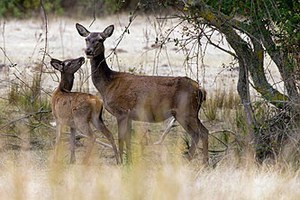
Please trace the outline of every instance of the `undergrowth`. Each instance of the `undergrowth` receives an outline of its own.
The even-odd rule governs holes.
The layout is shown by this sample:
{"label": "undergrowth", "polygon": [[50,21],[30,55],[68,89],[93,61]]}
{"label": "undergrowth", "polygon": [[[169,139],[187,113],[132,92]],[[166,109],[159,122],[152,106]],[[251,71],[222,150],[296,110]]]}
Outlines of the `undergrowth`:
{"label": "undergrowth", "polygon": [[[93,152],[90,165],[86,166],[80,164],[80,158],[84,155],[85,147],[84,138],[77,146],[77,164],[73,165],[68,164],[69,153],[67,132],[64,138],[61,161],[57,163],[53,163],[52,159],[55,130],[51,124],[52,118],[50,110],[50,97],[44,97],[37,95],[38,83],[32,83],[26,86],[19,83],[11,87],[8,100],[0,100],[1,111],[0,116],[1,135],[0,168],[3,174],[0,183],[0,197],[6,199],[120,199],[219,199],[220,195],[224,199],[271,199],[275,196],[284,199],[297,199],[300,195],[299,174],[296,160],[299,156],[298,146],[296,137],[289,141],[294,142],[284,148],[281,155],[286,155],[285,160],[278,159],[272,165],[265,161],[259,166],[256,161],[244,159],[242,153],[244,146],[243,142],[245,121],[244,114],[237,95],[223,90],[219,93],[211,95],[201,109],[200,118],[210,131],[209,143],[210,157],[210,166],[204,166],[201,160],[201,141],[197,150],[195,159],[188,161],[184,159],[183,154],[189,147],[190,140],[180,126],[174,126],[162,145],[153,145],[163,131],[162,124],[153,124],[137,122],[133,123],[133,161],[120,166],[116,165],[112,150],[97,144]],[[105,111],[104,117],[105,122],[116,138],[117,129],[115,119]],[[255,109],[256,117],[262,122],[268,120],[263,118],[269,111],[266,105],[261,104]],[[149,134],[148,141],[143,143],[145,133]],[[213,111],[215,117],[209,117],[208,110]],[[293,160],[292,165],[285,161],[289,159]],[[101,133],[97,136],[102,140]]]}

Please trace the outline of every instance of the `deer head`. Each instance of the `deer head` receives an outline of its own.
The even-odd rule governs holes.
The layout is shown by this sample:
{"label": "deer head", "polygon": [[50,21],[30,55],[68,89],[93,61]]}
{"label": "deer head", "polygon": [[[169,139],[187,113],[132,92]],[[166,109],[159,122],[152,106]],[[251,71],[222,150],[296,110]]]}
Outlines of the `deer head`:
{"label": "deer head", "polygon": [[82,25],[78,23],[76,23],[76,28],[78,32],[81,36],[86,38],[86,43],[87,49],[86,47],[85,52],[88,58],[95,57],[104,52],[104,47],[103,42],[104,44],[105,39],[111,36],[114,30],[114,26],[112,25],[111,25],[106,28],[105,28],[103,32],[92,32],[92,33],[89,31]]}
{"label": "deer head", "polygon": [[52,58],[50,62],[51,65],[57,70],[61,72],[61,76],[60,89],[66,91],[71,91],[73,85],[74,79],[74,73],[83,65],[85,61],[84,57],[79,57],[81,58],[73,59],[69,59],[62,61]]}
{"label": "deer head", "polygon": [[52,58],[50,62],[51,65],[57,70],[63,73],[69,74],[73,74],[83,65],[85,61],[84,57],[78,57],[80,58],[73,59],[69,59],[62,61],[61,61],[57,59]]}

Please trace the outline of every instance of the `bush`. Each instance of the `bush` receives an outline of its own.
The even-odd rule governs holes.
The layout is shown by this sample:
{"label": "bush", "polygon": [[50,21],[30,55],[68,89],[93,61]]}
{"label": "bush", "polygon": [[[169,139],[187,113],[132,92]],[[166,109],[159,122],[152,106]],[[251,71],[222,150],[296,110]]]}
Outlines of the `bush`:
{"label": "bush", "polygon": [[[40,0],[1,0],[0,3],[0,17],[17,17],[15,18],[31,17],[36,15],[40,13],[40,9],[41,3],[40,5]],[[45,0],[44,3],[45,10],[48,12],[51,12],[55,14],[61,14],[63,13],[63,9],[61,6],[61,1],[63,0],[55,0],[49,1],[51,0]]]}

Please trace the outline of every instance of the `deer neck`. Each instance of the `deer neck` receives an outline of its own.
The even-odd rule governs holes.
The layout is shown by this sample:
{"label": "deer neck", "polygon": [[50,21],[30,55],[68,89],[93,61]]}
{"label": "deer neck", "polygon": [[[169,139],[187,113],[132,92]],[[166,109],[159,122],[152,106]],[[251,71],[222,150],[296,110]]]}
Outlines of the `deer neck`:
{"label": "deer neck", "polygon": [[91,67],[92,79],[93,83],[100,93],[103,95],[105,92],[106,86],[107,88],[112,78],[113,73],[115,73],[108,67],[103,51],[103,54],[101,54],[91,59]]}
{"label": "deer neck", "polygon": [[72,89],[74,81],[74,75],[72,75],[72,77],[67,76],[63,74],[61,76],[61,80],[59,86],[59,90],[67,92],[70,92]]}

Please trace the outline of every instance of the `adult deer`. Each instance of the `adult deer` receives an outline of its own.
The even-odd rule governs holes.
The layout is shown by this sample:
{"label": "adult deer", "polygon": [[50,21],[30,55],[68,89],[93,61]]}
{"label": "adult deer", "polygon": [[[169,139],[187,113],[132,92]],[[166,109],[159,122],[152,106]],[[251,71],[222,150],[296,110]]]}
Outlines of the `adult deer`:
{"label": "adult deer", "polygon": [[121,162],[124,145],[124,141],[126,143],[127,153],[130,158],[131,143],[130,145],[131,135],[131,128],[132,120],[150,122],[160,122],[173,116],[192,138],[192,143],[187,155],[188,159],[192,159],[200,138],[202,139],[203,147],[203,158],[205,163],[208,163],[208,131],[198,118],[198,114],[201,104],[205,98],[206,92],[199,87],[198,83],[186,77],[141,76],[134,75],[129,73],[121,72],[117,72],[110,69],[106,63],[104,43],[105,39],[111,36],[114,30],[114,26],[110,25],[102,32],[90,32],[83,26],[77,23],[76,26],[78,33],[86,39],[86,47],[85,52],[91,63],[91,70],[93,83],[100,93],[104,102],[104,106],[110,113],[116,117],[118,125],[118,133],[119,151],[121,154]]}
{"label": "adult deer", "polygon": [[88,138],[88,145],[86,154],[82,162],[87,164],[95,141],[95,137],[90,126],[91,123],[106,136],[113,148],[116,158],[118,164],[119,162],[119,156],[113,136],[104,123],[102,117],[103,105],[103,101],[98,98],[97,96],[85,93],[77,92],[70,92],[73,86],[74,80],[74,74],[82,65],[86,60],[82,57],[75,59],[70,59],[62,61],[55,59],[51,59],[50,64],[61,73],[61,80],[58,87],[52,95],[52,111],[56,122],[57,132],[54,159],[55,161],[58,153],[58,145],[60,141],[63,126],[65,125],[70,127],[71,131],[70,141],[71,153],[70,162],[74,163],[76,159],[75,156],[75,136],[76,130],[81,132],[83,134],[87,134]]}

